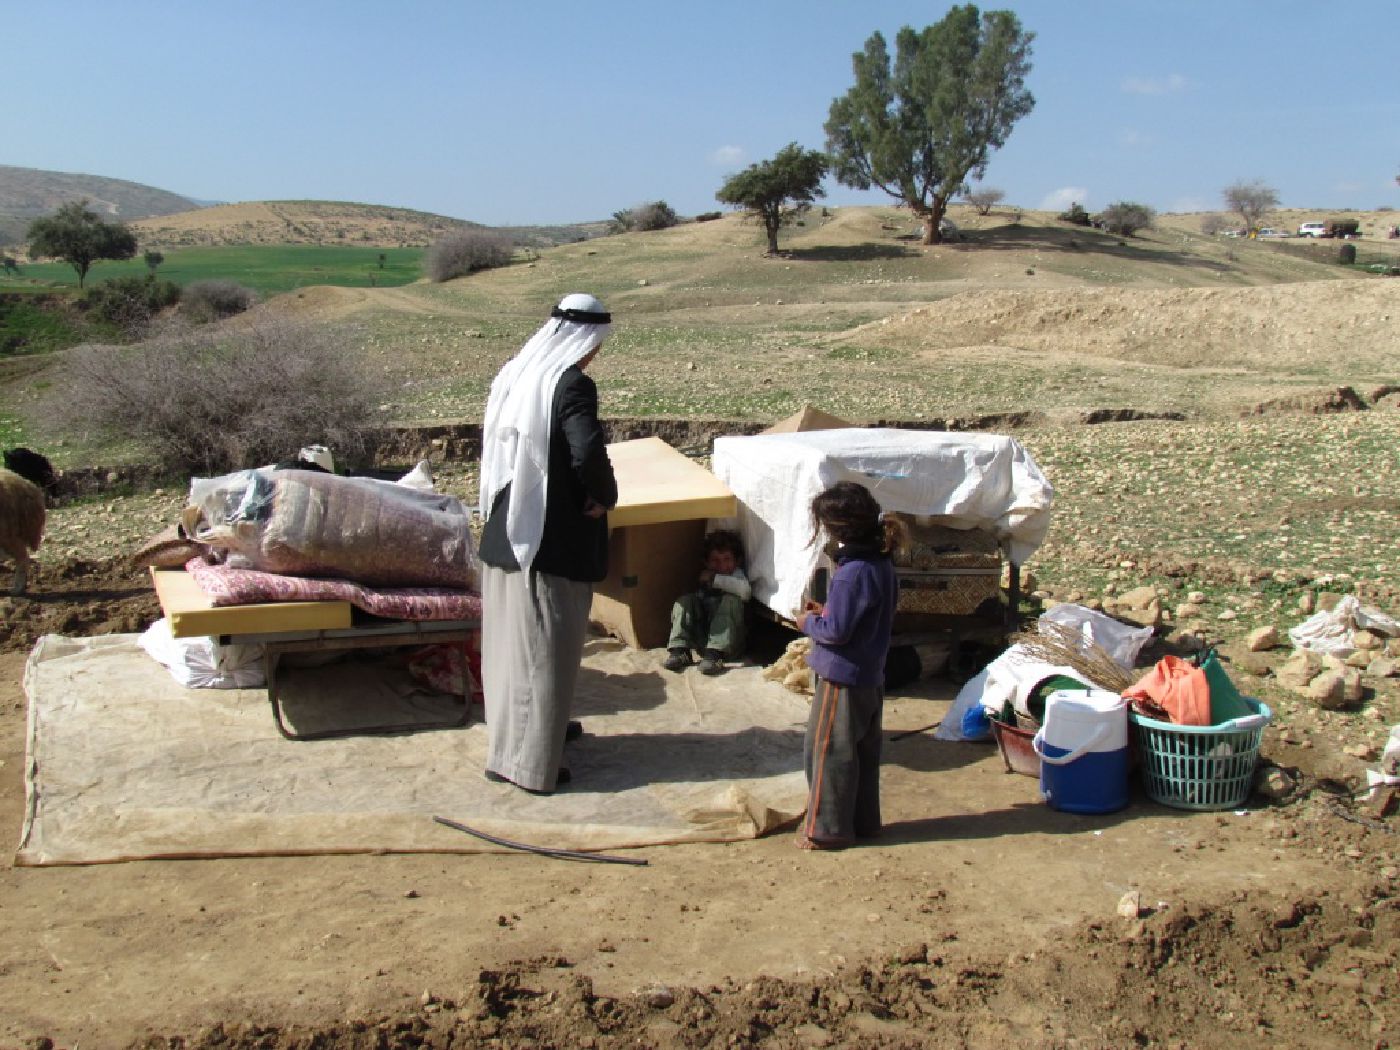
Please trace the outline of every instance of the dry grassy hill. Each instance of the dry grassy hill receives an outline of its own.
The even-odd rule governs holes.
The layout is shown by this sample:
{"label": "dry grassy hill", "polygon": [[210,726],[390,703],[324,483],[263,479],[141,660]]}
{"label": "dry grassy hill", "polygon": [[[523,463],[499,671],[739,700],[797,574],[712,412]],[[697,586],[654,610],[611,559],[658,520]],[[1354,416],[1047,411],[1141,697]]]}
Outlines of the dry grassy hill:
{"label": "dry grassy hill", "polygon": [[478,418],[492,374],[537,323],[543,308],[563,292],[584,287],[604,297],[619,321],[608,351],[593,368],[612,414],[777,419],[809,400],[852,420],[954,418],[998,412],[1080,412],[1114,408],[1199,415],[1238,413],[1266,401],[1347,384],[1368,392],[1400,381],[1392,353],[1400,338],[1400,281],[1365,275],[1272,242],[1244,242],[1167,229],[1125,239],[1060,223],[1051,216],[953,212],[965,239],[924,247],[909,214],[890,206],[818,210],[781,235],[782,258],[765,258],[761,231],[737,215],[663,231],[606,237],[543,251],[537,261],[439,285],[418,284],[399,289],[309,290],[267,304],[270,311],[356,326],[372,359],[405,377],[394,414],[410,420]]}
{"label": "dry grassy hill", "polygon": [[346,202],[306,201],[264,201],[229,204],[138,221],[131,224],[143,246],[157,247],[235,245],[337,244],[382,247],[420,246],[430,243],[449,230],[480,225],[420,211]]}

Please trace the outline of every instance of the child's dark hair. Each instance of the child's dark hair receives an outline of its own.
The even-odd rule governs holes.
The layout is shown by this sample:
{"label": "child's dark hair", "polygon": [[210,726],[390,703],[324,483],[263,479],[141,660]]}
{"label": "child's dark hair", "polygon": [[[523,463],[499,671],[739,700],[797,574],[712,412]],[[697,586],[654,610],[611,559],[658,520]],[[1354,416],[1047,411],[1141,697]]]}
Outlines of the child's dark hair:
{"label": "child's dark hair", "polygon": [[721,529],[708,532],[704,537],[702,547],[702,556],[707,558],[712,551],[727,551],[733,554],[737,564],[742,564],[744,557],[743,542],[738,532],[734,530]]}
{"label": "child's dark hair", "polygon": [[845,481],[836,483],[817,495],[811,505],[815,541],[819,532],[824,529],[835,539],[845,544],[868,545],[892,555],[907,542],[907,525],[894,514],[883,514],[877,501],[866,487],[856,482]]}

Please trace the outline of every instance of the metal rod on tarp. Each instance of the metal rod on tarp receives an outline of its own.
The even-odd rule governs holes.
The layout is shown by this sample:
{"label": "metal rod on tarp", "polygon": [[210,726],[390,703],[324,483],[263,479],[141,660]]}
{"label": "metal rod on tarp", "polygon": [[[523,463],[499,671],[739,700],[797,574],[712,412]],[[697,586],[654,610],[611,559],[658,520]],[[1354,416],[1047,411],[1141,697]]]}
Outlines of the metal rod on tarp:
{"label": "metal rod on tarp", "polygon": [[451,820],[437,816],[432,816],[434,821],[446,826],[500,846],[554,858],[589,862],[623,864],[637,866],[647,866],[649,862],[643,858],[631,858],[583,851],[553,848],[518,842],[498,837]]}

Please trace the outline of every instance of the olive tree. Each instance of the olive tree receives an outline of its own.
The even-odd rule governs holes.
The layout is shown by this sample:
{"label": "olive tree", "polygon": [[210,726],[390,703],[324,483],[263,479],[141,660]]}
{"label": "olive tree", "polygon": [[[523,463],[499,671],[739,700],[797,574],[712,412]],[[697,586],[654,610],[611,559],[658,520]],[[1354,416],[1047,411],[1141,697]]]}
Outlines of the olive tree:
{"label": "olive tree", "polygon": [[1141,229],[1151,228],[1155,221],[1157,212],[1149,206],[1134,202],[1120,201],[1109,204],[1097,217],[1099,225],[1110,232],[1123,236],[1131,236]]}
{"label": "olive tree", "polygon": [[833,101],[824,127],[835,176],[840,183],[862,190],[875,186],[910,208],[923,222],[925,244],[938,243],[940,222],[952,197],[964,190],[968,177],[979,178],[985,171],[990,151],[1002,147],[1016,122],[1031,111],[1035,101],[1025,85],[1033,34],[1024,30],[1013,11],[980,12],[974,4],[953,7],[941,21],[918,31],[906,26],[896,35],[896,54],[892,64],[883,35],[876,31],[852,58],[855,83],[847,94]]}
{"label": "olive tree", "polygon": [[743,209],[762,223],[766,233],[768,254],[778,254],[777,234],[780,228],[808,210],[816,198],[826,196],[821,182],[828,170],[828,158],[820,151],[805,151],[794,142],[781,149],[773,158],[752,165],[728,179],[716,194],[717,200]]}
{"label": "olive tree", "polygon": [[102,259],[121,260],[133,258],[137,249],[137,238],[124,224],[107,223],[87,207],[86,199],[64,205],[53,215],[35,220],[28,228],[29,254],[31,258],[52,257],[61,259],[73,267],[79,276],[79,286],[83,287],[86,275],[93,263]]}
{"label": "olive tree", "polygon": [[1247,182],[1240,181],[1226,187],[1223,193],[1223,198],[1229,210],[1239,213],[1244,221],[1247,233],[1256,233],[1261,226],[1264,216],[1279,206],[1279,198],[1276,191],[1259,179]]}

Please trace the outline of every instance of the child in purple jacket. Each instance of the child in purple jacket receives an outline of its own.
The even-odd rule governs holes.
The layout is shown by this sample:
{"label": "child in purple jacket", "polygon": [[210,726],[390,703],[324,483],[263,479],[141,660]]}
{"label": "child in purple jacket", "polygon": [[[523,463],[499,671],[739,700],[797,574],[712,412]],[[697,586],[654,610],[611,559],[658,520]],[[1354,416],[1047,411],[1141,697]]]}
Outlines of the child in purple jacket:
{"label": "child in purple jacket", "polygon": [[798,846],[805,849],[840,849],[880,833],[879,770],[881,748],[884,670],[899,589],[891,555],[904,542],[905,526],[892,515],[884,515],[870,491],[856,482],[839,482],[814,497],[811,509],[815,540],[821,530],[837,542],[832,557],[836,564],[825,605],[808,601],[796,624],[814,643],[806,660],[814,673],[814,699],[806,731],[804,757],[809,793],[808,808],[797,833]]}

